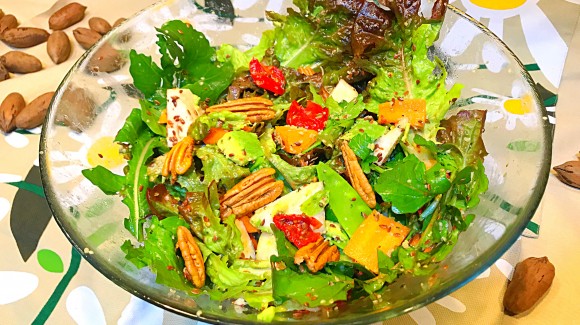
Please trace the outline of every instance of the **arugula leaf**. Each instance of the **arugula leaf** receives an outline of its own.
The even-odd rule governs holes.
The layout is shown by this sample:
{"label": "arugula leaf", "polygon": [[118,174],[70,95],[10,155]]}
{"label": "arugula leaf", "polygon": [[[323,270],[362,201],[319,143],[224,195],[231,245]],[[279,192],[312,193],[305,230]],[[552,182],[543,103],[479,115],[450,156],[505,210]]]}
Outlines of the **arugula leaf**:
{"label": "arugula leaf", "polygon": [[125,121],[124,125],[122,127],[118,132],[114,140],[116,142],[132,143],[135,140],[143,133],[147,131],[147,127],[144,124],[141,118],[141,114],[139,109],[135,108],[131,112]]}
{"label": "arugula leaf", "polygon": [[166,23],[157,29],[158,33],[157,35],[158,39],[157,44],[159,47],[159,51],[162,55],[161,62],[163,69],[171,69],[186,70],[193,65],[204,64],[211,61],[212,57],[215,55],[215,51],[211,46],[204,34],[194,29],[191,25],[179,20],[173,20]]}
{"label": "arugula leaf", "polygon": [[161,110],[158,109],[147,100],[140,100],[141,112],[141,117],[142,121],[146,123],[150,130],[154,133],[161,136],[167,136],[167,131],[166,127],[158,122],[161,115]]}
{"label": "arugula leaf", "polygon": [[371,210],[358,194],[343,177],[325,164],[320,163],[316,166],[318,178],[324,183],[324,187],[329,189],[329,205],[336,216],[340,224],[349,236],[352,236],[356,230],[363,221],[365,217],[371,213]]}
{"label": "arugula leaf", "polygon": [[166,78],[166,75],[163,70],[152,61],[151,57],[143,54],[139,54],[134,50],[130,50],[130,66],[129,70],[133,79],[133,83],[137,89],[139,89],[147,99],[152,96],[157,92],[158,89],[170,87],[171,81]]}
{"label": "arugula leaf", "polygon": [[[463,210],[477,206],[480,200],[479,198],[480,194],[486,192],[488,188],[488,179],[485,173],[485,169],[481,161],[477,161],[474,166],[468,166],[458,173],[453,189],[453,197],[449,200],[448,204],[457,208]],[[459,182],[461,174],[467,174],[467,178],[460,182]]]}
{"label": "arugula leaf", "polygon": [[227,62],[216,64],[207,62],[188,66],[187,71],[187,83],[181,88],[189,89],[203,100],[209,99],[209,104],[215,103],[220,94],[229,87],[233,79],[234,73],[234,69],[231,63]]}
{"label": "arugula leaf", "polygon": [[250,174],[249,169],[241,167],[237,165],[219,152],[217,146],[213,145],[206,145],[196,150],[195,155],[201,159],[203,166],[202,170],[204,173],[204,183],[208,184],[215,180],[215,181],[222,182],[226,187],[230,188],[241,178]]}
{"label": "arugula leaf", "polygon": [[449,189],[451,185],[449,181],[445,176],[445,171],[438,163],[434,166],[426,173],[424,162],[419,161],[414,155],[409,155],[402,160],[391,164],[392,168],[383,172],[373,186],[374,190],[382,197],[385,202],[392,202],[392,211],[398,214],[410,213],[414,213],[420,208],[432,199],[435,195],[443,193]]}
{"label": "arugula leaf", "polygon": [[176,216],[166,218],[160,221],[156,216],[153,215],[150,226],[146,229],[147,235],[142,246],[133,247],[128,240],[123,244],[122,248],[126,255],[126,258],[139,268],[147,266],[156,274],[156,282],[183,291],[189,292],[194,288],[185,278],[182,271],[184,267],[183,260],[175,254],[175,247],[177,239],[176,234],[178,225],[187,227],[186,222]]}
{"label": "arugula leaf", "polygon": [[[348,291],[354,287],[354,280],[342,274],[333,274],[333,275],[322,273],[312,274],[307,272],[303,273],[296,272],[286,265],[281,271],[274,267],[272,272],[273,290],[273,297],[278,304],[289,299],[295,300],[302,305],[310,307],[317,307],[323,305],[330,305],[331,301],[346,300]],[[281,259],[272,255],[271,260],[274,264],[275,262],[286,263]]]}
{"label": "arugula leaf", "polygon": [[121,191],[125,183],[125,177],[113,173],[109,170],[102,166],[99,165],[91,169],[86,169],[82,170],[83,177],[85,177],[95,185],[101,189],[104,193],[108,195],[112,195],[116,194]]}
{"label": "arugula leaf", "polygon": [[140,109],[134,109],[130,114],[125,123],[116,136],[115,141],[127,143],[131,145],[131,158],[128,162],[127,173],[125,177],[125,185],[120,193],[123,198],[122,202],[128,206],[130,211],[129,219],[125,219],[125,226],[133,235],[139,239],[141,238],[141,216],[149,214],[149,207],[147,203],[145,189],[150,188],[150,182],[147,172],[147,162],[153,155],[155,149],[165,145],[163,138],[155,136],[141,119]]}

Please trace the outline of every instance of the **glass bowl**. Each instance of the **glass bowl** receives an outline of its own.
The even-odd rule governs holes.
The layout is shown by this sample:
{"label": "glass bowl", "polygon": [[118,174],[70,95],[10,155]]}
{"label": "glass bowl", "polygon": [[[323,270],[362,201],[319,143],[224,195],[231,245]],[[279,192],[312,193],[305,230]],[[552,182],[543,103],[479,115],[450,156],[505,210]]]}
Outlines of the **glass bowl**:
{"label": "glass bowl", "polygon": [[[264,4],[260,1],[241,4],[234,13],[230,6],[204,6],[190,0],[175,0],[156,4],[137,14],[103,38],[76,63],[60,86],[51,105],[42,133],[40,147],[40,164],[46,196],[58,224],[71,242],[91,265],[123,289],[149,302],[174,312],[207,322],[250,323],[256,321],[256,313],[238,313],[231,304],[223,305],[204,296],[193,298],[185,293],[155,283],[154,276],[146,269],[139,270],[126,260],[119,246],[132,236],[121,225],[128,211],[119,197],[106,196],[81,175],[81,170],[92,167],[86,153],[105,138],[114,136],[132,109],[138,106],[139,94],[133,86],[126,59],[130,49],[158,58],[155,29],[171,18],[188,20],[199,30],[205,33],[213,44],[228,43],[244,49],[256,44],[262,31],[273,27],[264,18]],[[496,261],[519,237],[537,208],[545,188],[549,171],[551,152],[551,130],[546,113],[530,76],[506,45],[478,22],[449,5],[440,37],[433,50],[449,69],[448,83],[462,83],[465,87],[456,105],[488,110],[484,139],[489,153],[484,163],[489,180],[489,189],[473,212],[478,216],[467,232],[462,234],[456,247],[435,274],[429,278],[401,278],[393,283],[377,303],[359,302],[329,317],[320,313],[307,314],[301,321],[316,323],[369,323],[401,315],[442,298],[470,281]],[[476,35],[470,44],[461,38],[461,31],[451,32],[459,26],[472,29]],[[290,5],[289,1],[271,1],[266,9],[282,12]],[[294,319],[278,316],[273,322],[290,322]]]}

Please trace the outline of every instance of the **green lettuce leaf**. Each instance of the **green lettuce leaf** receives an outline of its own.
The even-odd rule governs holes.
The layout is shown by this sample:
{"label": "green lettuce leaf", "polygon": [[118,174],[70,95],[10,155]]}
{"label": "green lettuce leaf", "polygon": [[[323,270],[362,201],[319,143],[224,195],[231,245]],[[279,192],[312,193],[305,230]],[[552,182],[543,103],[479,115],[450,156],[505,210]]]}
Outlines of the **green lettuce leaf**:
{"label": "green lettuce leaf", "polygon": [[232,287],[247,286],[251,280],[255,280],[256,281],[264,278],[248,272],[244,272],[228,267],[227,262],[227,257],[223,257],[221,258],[214,254],[210,254],[207,260],[206,267],[206,271],[208,276],[216,287],[217,288],[225,291]]}
{"label": "green lettuce leaf", "polygon": [[357,119],[350,129],[346,132],[339,138],[349,140],[358,134],[364,133],[368,136],[374,141],[384,134],[386,130],[387,130],[385,126],[379,124],[375,121],[371,121],[364,119]]}
{"label": "green lettuce leaf", "polygon": [[206,247],[213,252],[224,256],[228,258],[232,261],[238,258],[243,250],[243,246],[241,242],[241,235],[234,222],[235,218],[233,215],[226,219],[223,225],[219,216],[215,214],[205,193],[201,192],[188,192],[180,208],[180,214],[188,223],[193,233],[199,238],[201,238]]}
{"label": "green lettuce leaf", "polygon": [[269,155],[271,156],[267,156],[268,161],[271,163],[278,173],[282,175],[286,183],[288,183],[292,189],[296,189],[304,185],[314,182],[316,178],[316,166],[310,166],[298,167],[291,165],[288,163],[278,155],[274,154]]}
{"label": "green lettuce leaf", "polygon": [[237,165],[219,152],[217,146],[213,145],[206,145],[196,150],[195,154],[202,162],[203,166],[202,170],[204,173],[204,183],[208,184],[215,180],[223,184],[229,188],[235,185],[236,181],[250,174],[249,169]]}
{"label": "green lettuce leaf", "polygon": [[441,27],[439,22],[417,25],[417,21],[405,20],[409,22],[397,24],[391,36],[394,46],[391,50],[382,53],[362,64],[366,69],[376,74],[375,78],[369,82],[368,90],[373,102],[383,103],[390,101],[394,98],[422,98],[426,100],[427,104],[426,110],[429,123],[425,126],[424,133],[427,138],[434,138],[439,121],[443,118],[454,100],[459,97],[462,86],[457,83],[448,91],[445,84],[447,73],[443,64],[439,59],[431,60],[429,56],[429,49],[437,38]]}
{"label": "green lettuce leaf", "polygon": [[266,51],[273,46],[274,42],[275,34],[274,30],[268,30],[263,32],[260,40],[259,44],[248,50],[245,53],[248,57],[253,58],[260,60],[264,57]]}
{"label": "green lettuce leaf", "polygon": [[437,140],[446,144],[454,144],[460,150],[463,155],[465,166],[474,165],[477,161],[482,160],[487,154],[482,137],[486,115],[486,110],[463,110],[441,122],[441,128],[437,134]]}
{"label": "green lettuce leaf", "polygon": [[252,58],[253,57],[235,47],[229,44],[222,44],[216,51],[217,60],[221,62],[230,62],[233,68],[236,73],[240,73],[249,70],[249,64]]}
{"label": "green lettuce leaf", "polygon": [[196,119],[190,128],[188,134],[198,141],[203,140],[208,134],[210,129],[216,127],[220,127],[231,131],[240,130],[247,124],[244,113],[235,113],[228,111],[221,111],[219,112],[214,112],[207,114],[205,114]]}

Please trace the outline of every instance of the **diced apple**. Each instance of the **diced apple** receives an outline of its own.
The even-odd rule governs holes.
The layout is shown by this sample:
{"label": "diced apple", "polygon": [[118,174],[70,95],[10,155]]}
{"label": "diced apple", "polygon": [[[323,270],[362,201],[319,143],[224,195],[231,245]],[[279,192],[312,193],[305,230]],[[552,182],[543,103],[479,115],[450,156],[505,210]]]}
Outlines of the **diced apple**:
{"label": "diced apple", "polygon": [[203,112],[198,105],[200,98],[188,89],[167,89],[167,143],[170,148],[187,136],[188,130],[190,126]]}
{"label": "diced apple", "polygon": [[330,95],[335,101],[339,103],[343,101],[350,102],[356,99],[359,95],[355,88],[342,79],[341,79],[332,91]]}

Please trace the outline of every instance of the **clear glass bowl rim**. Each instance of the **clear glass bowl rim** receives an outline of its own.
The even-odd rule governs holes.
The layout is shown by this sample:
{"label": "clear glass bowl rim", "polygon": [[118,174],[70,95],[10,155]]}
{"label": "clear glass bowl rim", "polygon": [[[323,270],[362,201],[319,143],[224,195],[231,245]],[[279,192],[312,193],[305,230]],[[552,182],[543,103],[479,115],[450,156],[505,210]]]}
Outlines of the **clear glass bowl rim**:
{"label": "clear glass bowl rim", "polygon": [[[354,317],[316,320],[317,324],[334,324],[346,321],[350,324],[368,324],[392,318],[413,311],[445,297],[468,283],[488,268],[510,248],[525,229],[538,207],[546,187],[551,166],[552,141],[553,137],[551,126],[547,120],[547,112],[536,89],[534,81],[521,62],[508,46],[485,26],[455,6],[448,4],[447,9],[468,21],[490,38],[498,47],[503,49],[519,66],[521,75],[532,88],[534,99],[541,109],[544,136],[543,141],[544,154],[535,188],[523,210],[522,215],[492,247],[476,258],[474,262],[464,269],[462,273],[455,276],[426,293],[414,297],[401,306],[386,310],[378,311]],[[39,150],[41,177],[45,194],[50,208],[59,227],[73,246],[91,265],[108,279],[128,292],[152,304],[181,315],[197,320],[215,324],[224,323],[255,324],[251,321],[228,318],[210,318],[203,314],[180,309],[179,304],[164,297],[156,297],[145,294],[139,288],[129,285],[109,267],[90,253],[85,253],[84,248],[78,245],[80,237],[73,229],[68,229],[59,216],[65,214],[53,193],[48,190],[49,175],[46,152],[49,140],[47,136],[48,128],[43,126],[40,139]],[[53,121],[56,109],[56,100],[62,92],[73,74],[82,64],[89,57],[116,32],[117,26],[113,31],[97,42],[92,48],[85,52],[71,68],[59,86],[51,104],[45,120],[45,126]],[[135,17],[161,4],[156,3],[132,15]],[[275,322],[280,324],[297,322],[290,320],[286,322]],[[131,21],[130,17],[122,25]]]}

